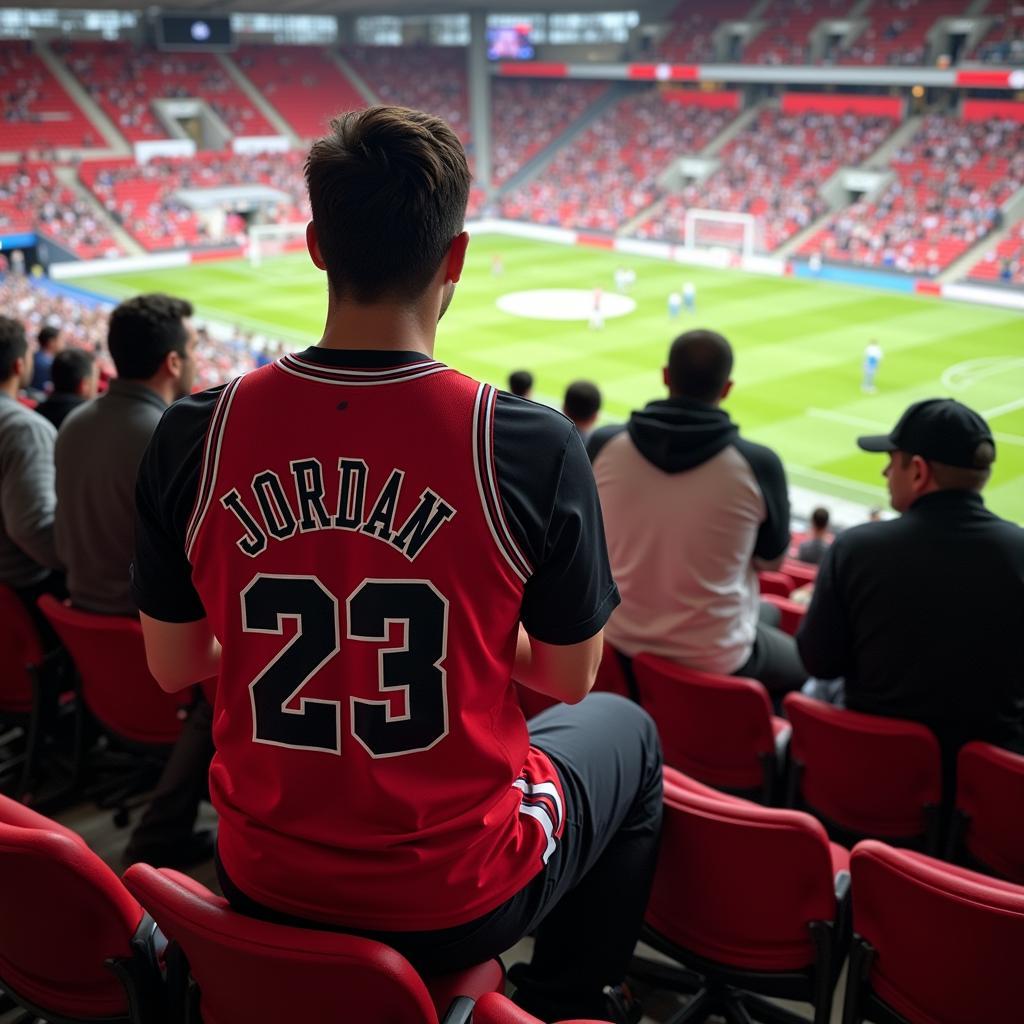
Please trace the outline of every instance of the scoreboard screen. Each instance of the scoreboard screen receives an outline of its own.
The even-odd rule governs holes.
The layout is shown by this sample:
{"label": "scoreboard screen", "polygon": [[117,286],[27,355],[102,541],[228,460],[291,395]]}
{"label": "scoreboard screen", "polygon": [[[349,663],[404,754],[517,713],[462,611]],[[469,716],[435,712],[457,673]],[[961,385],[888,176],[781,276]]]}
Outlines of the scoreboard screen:
{"label": "scoreboard screen", "polygon": [[195,14],[159,14],[156,24],[156,40],[158,49],[176,51],[226,50],[233,46],[234,40],[231,26],[230,17],[221,15]]}

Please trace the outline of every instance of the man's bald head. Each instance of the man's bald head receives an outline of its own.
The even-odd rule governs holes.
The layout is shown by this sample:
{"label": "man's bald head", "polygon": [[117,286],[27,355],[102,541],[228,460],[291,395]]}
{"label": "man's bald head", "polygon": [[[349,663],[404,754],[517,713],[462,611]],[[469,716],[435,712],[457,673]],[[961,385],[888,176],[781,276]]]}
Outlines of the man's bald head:
{"label": "man's bald head", "polygon": [[733,365],[733,354],[729,342],[719,333],[703,329],[687,331],[675,339],[670,348],[666,377],[666,383],[672,397],[684,397],[714,405],[723,397],[729,383]]}

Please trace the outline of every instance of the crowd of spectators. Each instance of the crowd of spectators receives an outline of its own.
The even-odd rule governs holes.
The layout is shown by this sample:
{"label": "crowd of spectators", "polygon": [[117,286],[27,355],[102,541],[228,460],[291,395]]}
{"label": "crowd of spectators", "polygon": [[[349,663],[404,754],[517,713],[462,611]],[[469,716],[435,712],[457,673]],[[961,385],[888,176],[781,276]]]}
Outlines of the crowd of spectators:
{"label": "crowd of spectators", "polygon": [[1024,285],[1024,219],[1016,224],[998,244],[985,253],[981,260],[971,269],[969,276],[978,280],[993,281],[1009,285]]}
{"label": "crowd of spectators", "polygon": [[662,59],[676,63],[713,62],[715,55],[713,34],[722,22],[744,18],[753,7],[752,0],[682,0],[671,14],[668,30],[658,45],[657,54]]}
{"label": "crowd of spectators", "polygon": [[770,252],[827,213],[829,207],[819,190],[839,166],[860,163],[876,150],[896,126],[890,118],[810,113],[790,116],[769,108],[722,150],[720,167],[704,181],[689,184],[680,194],[670,195],[656,213],[636,227],[635,233],[644,238],[660,240],[682,240],[686,212],[693,207],[754,214],[762,227],[758,245]]}
{"label": "crowd of spectators", "polygon": [[804,254],[817,253],[824,258],[915,273],[937,274],[1002,223],[1001,205],[1024,184],[1024,125],[1007,119],[963,123],[947,115],[936,115],[927,116],[916,134],[891,162],[896,178],[875,201],[861,200],[842,210],[826,228],[802,247]]}
{"label": "crowd of spectators", "polygon": [[64,42],[55,43],[54,47],[85,89],[111,119],[122,134],[131,142],[167,137],[167,132],[154,114],[153,101],[158,99],[191,98],[206,101],[233,134],[243,136],[276,134],[276,130],[251,102],[212,54],[169,54],[124,43]]}
{"label": "crowd of spectators", "polygon": [[810,63],[810,33],[820,21],[827,18],[845,17],[849,7],[847,0],[772,0],[769,6],[759,13],[759,18],[768,22],[766,26],[743,51],[743,62],[767,65],[804,64]]}
{"label": "crowd of spectators", "polygon": [[869,20],[869,25],[839,57],[838,62],[842,64],[893,65],[915,66],[925,64],[929,55],[928,32],[940,18],[966,13],[966,0],[875,0],[864,14]]}
{"label": "crowd of spectators", "polygon": [[685,105],[667,100],[658,91],[648,91],[625,98],[603,114],[569,147],[560,152],[539,178],[501,198],[503,217],[602,231],[614,231],[651,204],[658,195],[657,179],[671,161],[686,154],[697,155],[733,118],[734,112]]}
{"label": "crowd of spectators", "polygon": [[994,64],[1003,64],[1020,65],[1024,64],[1024,4],[1019,0],[990,0],[982,14],[993,18],[991,25],[971,55],[971,59]]}

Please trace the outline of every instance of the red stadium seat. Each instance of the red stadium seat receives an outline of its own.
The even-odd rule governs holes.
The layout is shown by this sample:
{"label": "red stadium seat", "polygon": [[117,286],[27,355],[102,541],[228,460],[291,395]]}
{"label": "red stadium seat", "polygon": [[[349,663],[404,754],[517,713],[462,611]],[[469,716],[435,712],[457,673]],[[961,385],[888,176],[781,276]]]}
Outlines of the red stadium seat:
{"label": "red stadium seat", "polygon": [[161,1019],[162,987],[156,965],[156,933],[153,923],[116,877],[76,834],[27,809],[7,800],[0,802],[0,985],[1,990],[28,1013],[27,1021],[39,1017],[55,1024],[96,1021],[105,1024],[144,1024]]}
{"label": "red stadium seat", "polygon": [[843,838],[880,837],[903,844],[920,844],[933,853],[938,847],[938,808],[941,796],[940,752],[937,740],[925,726],[911,722],[844,710],[794,692],[783,698],[784,711],[792,724],[788,805],[805,806]]}
{"label": "red stadium seat", "polygon": [[148,669],[141,627],[136,619],[85,612],[48,595],[39,598],[38,605],[70,655],[80,680],[81,696],[85,706],[107,734],[128,750],[126,756],[108,758],[115,777],[89,792],[102,806],[116,809],[115,823],[126,824],[128,811],[135,804],[128,799],[151,787],[159,776],[167,752],[180,733],[183,719],[179,707],[188,694],[170,695],[161,690]]}
{"label": "red stadium seat", "polygon": [[895,849],[877,841],[864,841],[854,849],[851,859],[854,937],[843,1020],[844,1024],[859,1024],[866,1019],[881,1024],[974,1024],[1021,1020],[1020,968],[1024,939],[1024,888],[943,863],[917,852]]}
{"label": "red stadium seat", "polygon": [[763,602],[771,604],[778,608],[781,616],[779,626],[782,631],[792,636],[795,635],[807,611],[808,606],[784,597],[773,594],[765,594],[760,598]]}
{"label": "red stadium seat", "polygon": [[632,661],[641,704],[655,720],[661,737],[665,762],[714,787],[754,795],[767,804],[774,798],[789,727],[785,721],[773,716],[767,690],[756,680],[700,672],[654,656],[641,654]]}
{"label": "red stadium seat", "polygon": [[637,960],[630,972],[695,996],[671,1022],[699,1022],[715,1012],[732,1024],[748,1024],[752,1019],[795,1023],[805,1019],[766,1002],[761,995],[811,1002],[816,1024],[829,1021],[834,988],[845,953],[844,944],[849,855],[845,849],[829,842],[822,825],[803,812],[763,807],[738,798],[715,793],[673,772],[665,771],[665,814],[658,865],[646,916],[644,940],[682,965],[684,969]]}
{"label": "red stadium seat", "polygon": [[758,574],[760,593],[764,595],[775,595],[787,598],[793,589],[793,583],[789,576],[780,572],[768,571],[763,571]]}
{"label": "red stadium seat", "polygon": [[[473,1007],[472,1024],[543,1024],[539,1020],[519,1008],[503,995],[496,993],[488,993],[481,997]],[[570,1021],[557,1022],[559,1024],[601,1024],[601,1022],[575,1019]]]}
{"label": "red stadium seat", "polygon": [[818,571],[818,566],[791,558],[785,558],[779,572],[789,577],[793,588],[815,583]]}
{"label": "red stadium seat", "polygon": [[136,863],[125,872],[124,883],[156,920],[171,943],[167,953],[169,976],[180,969],[181,975],[172,984],[172,1005],[183,995],[174,989],[188,987],[189,1021],[201,1019],[206,1024],[277,1024],[282,1021],[347,1021],[380,1024],[435,1024],[455,1001],[467,1009],[469,1001],[504,987],[504,971],[497,960],[437,980],[430,988],[402,955],[381,943],[340,933],[287,926],[254,919],[233,911],[226,901],[180,873]]}
{"label": "red stadium seat", "polygon": [[971,865],[1024,886],[1024,757],[982,742],[971,742],[960,750],[957,765],[957,788],[953,827],[950,839],[950,857],[960,862],[963,857]]}

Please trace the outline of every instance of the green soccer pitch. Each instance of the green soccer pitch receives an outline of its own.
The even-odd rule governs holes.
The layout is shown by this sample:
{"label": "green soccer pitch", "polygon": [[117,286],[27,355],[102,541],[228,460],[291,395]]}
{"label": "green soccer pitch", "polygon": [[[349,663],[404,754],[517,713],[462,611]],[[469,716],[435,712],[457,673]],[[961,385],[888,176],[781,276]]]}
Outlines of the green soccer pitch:
{"label": "green soccer pitch", "polygon": [[[887,431],[910,402],[933,396],[953,396],[986,415],[996,436],[998,454],[993,478],[984,494],[991,509],[1024,524],[1024,316],[1014,312],[837,285],[684,266],[596,249],[574,248],[484,234],[471,243],[465,274],[438,333],[437,358],[474,376],[504,387],[510,371],[523,368],[535,373],[535,397],[556,405],[567,383],[580,377],[595,381],[604,393],[604,421],[620,420],[649,399],[665,396],[660,374],[670,340],[681,331],[701,325],[723,332],[736,350],[735,387],[725,406],[749,438],[773,446],[783,457],[791,484],[850,501],[886,505],[882,457],[860,452],[853,442],[858,433]],[[244,261],[206,263],[180,269],[79,279],[75,285],[116,299],[144,291],[164,291],[191,299],[200,315],[305,345],[320,337],[326,303],[324,279],[303,253],[266,260],[256,269]],[[571,321],[517,315],[498,309],[498,299],[511,293],[540,289],[581,289],[582,319]],[[625,315],[607,318],[601,330],[589,328],[586,318],[595,287],[611,299],[617,266],[631,266],[638,278],[628,294],[637,307]],[[861,393],[861,361],[866,344],[876,338],[884,353],[874,395]],[[688,279],[697,287],[696,311],[670,320],[666,301]],[[500,255],[503,273],[492,273],[493,256]]]}

